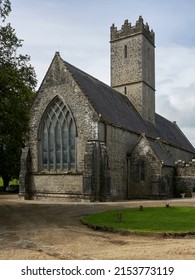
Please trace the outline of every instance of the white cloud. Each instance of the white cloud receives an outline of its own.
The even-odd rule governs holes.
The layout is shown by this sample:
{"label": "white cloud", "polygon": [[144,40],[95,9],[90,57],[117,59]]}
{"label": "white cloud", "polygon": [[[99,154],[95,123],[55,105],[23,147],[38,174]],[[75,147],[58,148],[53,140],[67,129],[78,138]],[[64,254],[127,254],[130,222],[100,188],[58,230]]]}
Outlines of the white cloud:
{"label": "white cloud", "polygon": [[[156,78],[158,85],[158,92],[165,94],[169,94],[168,91],[170,91],[170,87],[185,87],[194,82],[195,80],[194,74],[195,70],[195,47],[190,47],[174,45],[164,47],[160,46],[156,49]],[[166,93],[164,90],[166,89],[165,85],[168,85]]]}
{"label": "white cloud", "polygon": [[160,47],[157,52],[156,67],[156,73],[157,81],[156,85],[157,89],[156,98],[157,111],[164,116],[172,121],[172,120],[176,120],[178,124],[195,146],[195,77],[195,47],[189,47],[174,45],[169,47]]}

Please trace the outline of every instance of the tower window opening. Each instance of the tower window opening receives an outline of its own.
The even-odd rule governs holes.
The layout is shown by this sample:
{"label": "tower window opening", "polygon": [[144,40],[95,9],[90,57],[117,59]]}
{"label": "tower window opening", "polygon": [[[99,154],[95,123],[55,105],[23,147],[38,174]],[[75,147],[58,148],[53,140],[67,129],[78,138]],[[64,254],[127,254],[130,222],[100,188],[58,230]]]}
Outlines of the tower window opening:
{"label": "tower window opening", "polygon": [[127,58],[127,45],[125,45],[124,52],[124,57]]}
{"label": "tower window opening", "polygon": [[126,96],[127,92],[127,87],[125,85],[124,89],[124,93]]}

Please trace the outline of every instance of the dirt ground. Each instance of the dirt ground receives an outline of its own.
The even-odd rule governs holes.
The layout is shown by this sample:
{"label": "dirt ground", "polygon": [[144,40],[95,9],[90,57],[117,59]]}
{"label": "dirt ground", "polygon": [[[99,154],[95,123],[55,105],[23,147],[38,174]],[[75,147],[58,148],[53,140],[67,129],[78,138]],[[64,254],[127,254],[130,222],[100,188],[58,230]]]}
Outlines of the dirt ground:
{"label": "dirt ground", "polygon": [[127,201],[123,202],[91,203],[86,202],[76,203],[55,202],[41,201],[22,201],[17,199],[17,195],[0,195],[0,260],[35,260],[39,259],[44,260],[90,260],[117,259],[121,260],[128,259],[135,260],[152,259],[156,260],[163,259],[190,260],[195,260],[195,237],[175,238],[149,237],[138,236],[132,235],[128,236],[112,233],[91,230],[80,223],[80,217],[89,213],[126,207],[153,206],[164,206],[167,202],[171,205],[188,205],[195,206],[195,198],[164,201]]}

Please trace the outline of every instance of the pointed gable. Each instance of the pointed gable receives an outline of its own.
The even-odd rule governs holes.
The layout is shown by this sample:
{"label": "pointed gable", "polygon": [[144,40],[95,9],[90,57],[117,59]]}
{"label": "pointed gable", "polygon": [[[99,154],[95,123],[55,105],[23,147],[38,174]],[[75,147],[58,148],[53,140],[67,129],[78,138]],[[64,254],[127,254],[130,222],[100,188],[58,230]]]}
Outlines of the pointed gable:
{"label": "pointed gable", "polygon": [[59,52],[56,52],[49,67],[43,80],[41,84],[39,89],[41,89],[43,87],[47,87],[55,85],[59,85],[65,83],[67,79],[66,70],[65,66],[62,59],[61,58]]}
{"label": "pointed gable", "polygon": [[169,166],[173,167],[174,165],[173,161],[172,160],[169,156],[168,154],[161,144],[159,140],[155,139],[146,138],[145,134],[142,134],[138,141],[132,150],[130,151],[130,155],[131,155],[139,150],[140,156],[142,156],[147,157],[149,150],[153,152],[161,164],[165,166]]}

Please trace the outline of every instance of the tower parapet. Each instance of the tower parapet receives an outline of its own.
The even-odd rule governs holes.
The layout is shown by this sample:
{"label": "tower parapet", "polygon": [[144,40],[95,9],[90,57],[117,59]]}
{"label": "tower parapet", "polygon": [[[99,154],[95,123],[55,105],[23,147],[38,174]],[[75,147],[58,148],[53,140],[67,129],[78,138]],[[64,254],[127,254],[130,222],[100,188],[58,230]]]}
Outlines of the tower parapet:
{"label": "tower parapet", "polygon": [[154,46],[155,42],[155,35],[154,31],[149,29],[149,26],[147,22],[145,25],[142,17],[141,15],[138,20],[136,22],[135,26],[132,26],[131,23],[128,22],[128,20],[125,20],[120,30],[117,29],[114,24],[111,27],[111,41],[114,41],[129,37],[130,36],[136,35],[140,33],[142,33]]}
{"label": "tower parapet", "polygon": [[110,47],[111,53],[111,85],[114,89],[127,96],[137,110],[143,118],[154,123],[155,121],[155,47],[154,45],[155,41],[154,31],[149,29],[148,23],[144,24],[143,18],[140,16],[134,27],[126,19],[120,30],[117,30],[114,24],[111,27],[111,49]]}

